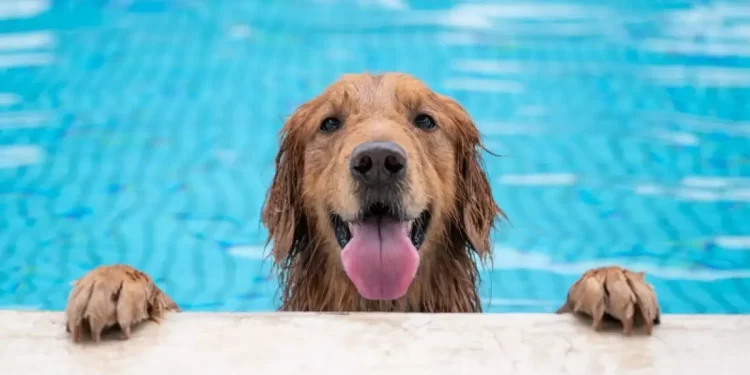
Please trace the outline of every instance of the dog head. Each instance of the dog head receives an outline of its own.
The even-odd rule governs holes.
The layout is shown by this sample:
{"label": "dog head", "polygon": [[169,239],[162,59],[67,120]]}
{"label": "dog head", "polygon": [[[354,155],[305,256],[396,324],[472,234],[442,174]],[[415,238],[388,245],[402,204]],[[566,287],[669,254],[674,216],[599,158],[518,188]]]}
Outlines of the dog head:
{"label": "dog head", "polygon": [[263,212],[263,221],[268,229],[275,259],[278,264],[302,251],[316,252],[305,257],[324,257],[341,266],[362,297],[371,300],[396,300],[406,293],[420,266],[436,257],[447,257],[445,244],[460,241],[460,251],[473,251],[482,257],[490,253],[489,235],[495,219],[501,212],[493,198],[488,180],[481,166],[479,133],[467,112],[454,100],[436,93],[411,76],[393,73],[380,75],[346,75],[317,97],[300,106],[283,127],[275,174]]}

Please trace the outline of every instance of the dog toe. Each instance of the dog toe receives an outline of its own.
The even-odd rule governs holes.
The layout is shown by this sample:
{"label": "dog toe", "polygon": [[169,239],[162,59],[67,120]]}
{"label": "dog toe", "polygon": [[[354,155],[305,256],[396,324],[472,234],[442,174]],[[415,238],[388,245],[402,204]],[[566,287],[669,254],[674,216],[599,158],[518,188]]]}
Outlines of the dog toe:
{"label": "dog toe", "polygon": [[154,284],[152,280],[144,273],[126,265],[100,266],[73,283],[73,288],[69,296],[65,312],[66,316],[66,331],[70,333],[74,342],[79,342],[83,340],[84,332],[88,331],[93,341],[99,342],[103,331],[110,327],[119,326],[125,339],[129,338],[133,326],[147,319],[158,320],[168,311],[178,311],[176,304]]}
{"label": "dog toe", "polygon": [[558,309],[557,313],[581,313],[592,317],[592,327],[596,330],[600,329],[604,317],[609,316],[622,322],[624,334],[631,334],[635,325],[642,324],[647,334],[651,335],[654,324],[659,324],[660,318],[660,310],[655,292],[652,286],[645,281],[644,273],[636,273],[620,267],[612,266],[592,269],[588,271],[577,281],[570,288],[565,304]]}

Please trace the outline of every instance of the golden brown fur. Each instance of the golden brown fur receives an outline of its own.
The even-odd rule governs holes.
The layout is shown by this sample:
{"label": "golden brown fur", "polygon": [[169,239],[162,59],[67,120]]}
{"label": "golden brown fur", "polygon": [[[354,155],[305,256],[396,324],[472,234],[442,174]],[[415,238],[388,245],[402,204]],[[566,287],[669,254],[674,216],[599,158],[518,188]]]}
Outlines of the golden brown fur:
{"label": "golden brown fur", "polygon": [[[489,235],[495,220],[502,213],[492,196],[490,187],[481,165],[479,134],[467,112],[455,101],[432,91],[415,78],[401,74],[369,75],[346,75],[317,97],[304,104],[291,116],[282,129],[281,144],[276,161],[276,173],[267,197],[262,219],[267,228],[282,287],[282,310],[305,311],[381,311],[474,312],[482,310],[477,290],[478,274],[472,253],[485,260],[491,253]],[[349,213],[357,209],[347,165],[351,152],[356,145],[372,139],[394,141],[401,145],[409,156],[408,194],[413,207],[429,206],[433,216],[425,243],[420,250],[422,261],[419,271],[406,296],[396,301],[373,301],[362,298],[344,273],[339,255],[340,250],[329,224],[328,208]],[[346,118],[345,127],[335,134],[322,134],[317,130],[321,121],[332,114]],[[438,123],[437,131],[427,133],[413,127],[412,120],[417,113],[429,113]]]}
{"label": "golden brown fur", "polygon": [[[281,285],[282,311],[338,311],[480,312],[481,304],[477,289],[479,280],[476,260],[483,261],[491,256],[489,234],[496,219],[503,214],[493,199],[488,181],[481,167],[480,151],[482,147],[477,129],[464,109],[454,100],[433,92],[416,79],[402,74],[345,76],[317,97],[299,107],[283,127],[275,174],[262,214],[262,220],[268,230]],[[416,276],[403,297],[396,300],[370,300],[362,298],[342,267],[341,248],[335,238],[329,216],[332,211],[350,217],[356,214],[358,204],[346,164],[356,145],[369,140],[398,142],[408,156],[408,169],[400,195],[408,217],[428,208],[432,216],[425,240],[419,250],[421,258]],[[66,307],[67,328],[75,341],[81,341],[83,331],[89,331],[96,342],[104,328],[118,325],[127,339],[131,327],[146,319],[157,320],[167,311],[179,311],[177,305],[153,283],[147,275],[127,265],[98,266],[75,282]],[[614,266],[589,270],[573,285],[559,313],[573,312],[591,315],[593,328],[599,330],[603,317],[610,316],[623,322],[624,332],[629,335],[634,324],[645,323],[647,334],[660,321],[660,311],[655,292],[642,275]],[[319,133],[320,121],[331,115],[345,119],[344,126],[334,134]],[[412,126],[416,112],[434,116],[438,126],[435,131],[423,131]]]}
{"label": "golden brown fur", "polygon": [[121,331],[123,338],[129,338],[131,334],[131,328],[141,322],[147,320],[159,321],[167,311],[180,311],[174,301],[155,285],[149,276],[142,272],[125,265],[112,265],[114,266],[96,268],[73,283],[73,288],[69,296],[66,311],[66,331],[71,333],[74,341],[78,342],[82,340],[84,331],[88,331],[95,342],[100,341],[102,331],[113,326],[118,326]]}

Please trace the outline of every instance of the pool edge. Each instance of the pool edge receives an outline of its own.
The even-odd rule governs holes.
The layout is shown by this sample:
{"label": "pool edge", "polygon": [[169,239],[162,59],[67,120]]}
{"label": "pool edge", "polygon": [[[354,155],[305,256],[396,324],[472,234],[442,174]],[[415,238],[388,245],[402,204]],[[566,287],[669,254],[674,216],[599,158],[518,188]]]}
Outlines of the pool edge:
{"label": "pool edge", "polygon": [[475,371],[497,370],[515,374],[542,374],[569,373],[580,375],[625,371],[629,374],[672,373],[699,374],[717,370],[720,365],[732,370],[724,373],[740,373],[750,362],[750,315],[667,315],[649,338],[641,332],[627,337],[615,329],[595,333],[585,323],[567,315],[541,314],[427,314],[365,313],[334,314],[318,313],[186,313],[172,314],[160,324],[147,323],[135,330],[130,340],[109,339],[100,344],[72,344],[64,328],[62,312],[0,310],[0,360],[5,374],[38,373],[73,374],[186,373],[204,373],[208,369],[224,373],[324,373],[405,374],[409,373],[454,374]]}

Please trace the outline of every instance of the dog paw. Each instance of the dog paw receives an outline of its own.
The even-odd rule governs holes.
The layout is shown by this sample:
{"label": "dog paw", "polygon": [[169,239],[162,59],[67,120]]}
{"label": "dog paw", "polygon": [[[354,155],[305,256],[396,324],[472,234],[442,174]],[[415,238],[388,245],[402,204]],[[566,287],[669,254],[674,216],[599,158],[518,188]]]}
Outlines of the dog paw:
{"label": "dog paw", "polygon": [[584,313],[593,319],[592,328],[598,331],[601,327],[602,321],[606,316],[619,320],[622,324],[624,334],[631,334],[634,326],[642,323],[647,334],[651,335],[653,326],[660,323],[660,308],[658,304],[656,294],[652,286],[645,281],[644,273],[636,273],[620,267],[613,266],[593,269],[589,270],[576,282],[572,285],[568,293],[566,303],[558,309],[557,313]]}
{"label": "dog paw", "polygon": [[157,322],[169,311],[180,311],[175,302],[157,287],[148,275],[131,267],[124,265],[100,266],[73,282],[73,288],[69,296],[65,312],[67,321],[66,326],[67,332],[71,333],[74,342],[80,342],[83,338],[84,331],[88,331],[95,342],[100,342],[102,331],[108,328],[119,326],[122,338],[126,339],[130,337],[132,326],[146,320],[152,320]]}

